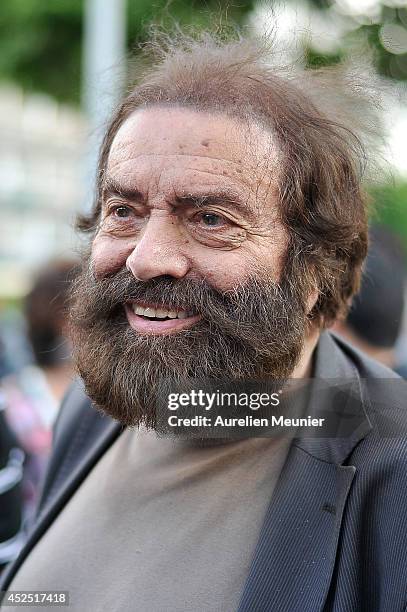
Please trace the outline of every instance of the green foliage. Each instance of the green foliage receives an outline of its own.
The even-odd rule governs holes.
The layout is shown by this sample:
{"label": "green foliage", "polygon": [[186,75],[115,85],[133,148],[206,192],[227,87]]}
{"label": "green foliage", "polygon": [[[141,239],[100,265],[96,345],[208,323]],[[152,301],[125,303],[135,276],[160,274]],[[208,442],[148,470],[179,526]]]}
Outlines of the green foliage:
{"label": "green foliage", "polygon": [[3,0],[0,3],[0,79],[16,82],[25,89],[46,92],[62,100],[75,101],[79,100],[82,21],[83,2],[78,0]]}
{"label": "green foliage", "polygon": [[[373,199],[375,211],[375,219],[379,222],[381,222],[389,227],[400,237],[402,242],[407,246],[407,182],[397,181],[395,183],[376,186],[369,190]],[[407,260],[407,247],[406,249],[406,262]]]}
{"label": "green foliage", "polygon": [[310,4],[314,6],[318,9],[325,9],[330,7],[331,3],[331,1],[329,0],[310,0]]}
{"label": "green foliage", "polygon": [[327,54],[323,54],[319,53],[312,49],[313,48],[308,47],[305,51],[305,59],[308,66],[312,68],[320,68],[324,66],[337,64],[341,62],[343,58],[343,53]]}
{"label": "green foliage", "polygon": [[[0,0],[0,80],[15,82],[28,91],[38,91],[47,93],[62,101],[78,104],[80,97],[80,86],[84,0]],[[245,15],[252,7],[252,0],[243,0],[230,6],[230,2],[223,0],[174,0],[170,2],[166,0],[128,0],[127,5],[128,29],[128,49],[136,49],[136,43],[143,42],[148,34],[148,25],[153,21],[157,23],[171,25],[177,22],[183,25],[191,25],[198,28],[207,28],[222,20],[241,23]]]}

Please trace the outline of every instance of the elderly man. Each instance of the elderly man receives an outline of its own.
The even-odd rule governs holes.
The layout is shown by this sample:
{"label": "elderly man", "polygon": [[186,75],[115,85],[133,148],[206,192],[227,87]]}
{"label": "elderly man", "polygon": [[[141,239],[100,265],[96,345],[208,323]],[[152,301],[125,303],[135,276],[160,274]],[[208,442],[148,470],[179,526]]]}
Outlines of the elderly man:
{"label": "elderly man", "polygon": [[[321,75],[285,75],[265,63],[262,48],[246,40],[225,44],[204,36],[200,41],[181,41],[171,46],[120,106],[107,132],[101,154],[96,199],[92,214],[80,220],[80,227],[91,234],[91,247],[75,290],[72,323],[76,362],[87,394],[76,384],[64,402],[55,431],[55,444],[36,526],[18,560],[10,567],[2,588],[11,591],[67,591],[72,610],[295,612],[402,612],[407,604],[406,525],[407,492],[406,445],[403,436],[383,435],[383,411],[401,403],[400,378],[323,330],[344,313],[358,287],[360,271],[367,247],[366,205],[359,174],[362,153],[358,140],[324,105],[326,85]],[[351,436],[312,438],[303,435],[255,436],[194,438],[158,435],[157,392],[162,382],[175,385],[181,380],[224,381],[242,385],[246,381],[304,379],[355,381],[360,421]],[[376,382],[372,394],[363,380]]]}

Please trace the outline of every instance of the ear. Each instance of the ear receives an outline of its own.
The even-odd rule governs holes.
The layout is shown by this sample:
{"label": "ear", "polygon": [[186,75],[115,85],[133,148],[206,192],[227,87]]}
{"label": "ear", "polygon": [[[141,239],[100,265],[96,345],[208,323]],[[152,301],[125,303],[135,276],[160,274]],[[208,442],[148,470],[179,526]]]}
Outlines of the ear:
{"label": "ear", "polygon": [[319,296],[319,292],[317,288],[316,288],[310,292],[307,298],[306,303],[306,313],[307,315],[311,312],[315,305],[317,301]]}

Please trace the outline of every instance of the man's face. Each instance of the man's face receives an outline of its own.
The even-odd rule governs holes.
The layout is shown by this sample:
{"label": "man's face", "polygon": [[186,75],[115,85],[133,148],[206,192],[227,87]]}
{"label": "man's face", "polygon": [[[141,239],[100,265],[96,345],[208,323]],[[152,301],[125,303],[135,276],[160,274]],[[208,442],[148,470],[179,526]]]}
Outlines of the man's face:
{"label": "man's face", "polygon": [[238,379],[266,376],[287,377],[298,361],[305,333],[306,301],[294,279],[284,279],[283,263],[288,241],[287,233],[279,219],[277,193],[279,154],[271,136],[253,123],[250,128],[228,117],[182,109],[152,108],[135,112],[120,128],[111,146],[105,177],[101,219],[92,247],[89,265],[77,288],[72,317],[78,367],[91,397],[110,414],[126,424],[154,423],[152,391],[162,378],[177,380],[187,377]]}
{"label": "man's face", "polygon": [[[137,278],[146,281],[166,274],[174,278],[203,279],[217,289],[222,291],[234,288],[248,278],[257,267],[268,272],[274,280],[278,280],[287,237],[278,217],[277,194],[278,155],[272,139],[256,126],[249,129],[224,116],[216,116],[185,109],[154,108],[136,112],[126,121],[117,134],[111,147],[106,176],[106,186],[100,230],[93,243],[92,258],[96,276],[112,273],[126,266]],[[129,314],[130,323],[145,333],[150,330]],[[151,327],[154,333],[166,333],[172,328],[156,325]],[[269,168],[275,168],[276,176],[271,178]]]}

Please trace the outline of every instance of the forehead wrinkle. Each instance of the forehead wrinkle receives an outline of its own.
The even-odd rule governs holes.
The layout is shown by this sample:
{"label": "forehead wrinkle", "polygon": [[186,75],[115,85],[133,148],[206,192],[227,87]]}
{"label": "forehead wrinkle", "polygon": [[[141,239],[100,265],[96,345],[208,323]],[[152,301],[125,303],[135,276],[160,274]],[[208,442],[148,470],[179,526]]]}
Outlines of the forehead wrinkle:
{"label": "forehead wrinkle", "polygon": [[207,174],[213,177],[220,178],[223,183],[232,183],[238,191],[243,188],[251,189],[251,183],[245,180],[243,174],[237,174],[233,176],[227,175],[220,173],[219,169],[215,168],[211,170],[207,170],[188,167],[184,169],[194,173],[203,174]]}
{"label": "forehead wrinkle", "polygon": [[197,153],[158,153],[154,152],[150,153],[141,153],[128,157],[120,156],[120,158],[116,160],[110,156],[116,151],[114,151],[110,150],[107,167],[109,169],[113,169],[119,165],[144,158],[161,158],[184,157],[196,158],[200,160],[205,159],[209,161],[218,161],[226,164],[230,164],[248,169],[255,170],[259,164],[250,165],[246,163],[243,165],[240,159],[237,161],[216,156],[205,155]]}
{"label": "forehead wrinkle", "polygon": [[[277,178],[277,173],[271,170],[267,163],[264,167],[264,160],[259,160],[255,166],[244,165],[239,161],[226,160],[222,158],[196,155],[178,154],[154,154],[156,153],[147,154],[143,153],[134,157],[115,161],[110,159],[106,170],[116,172],[118,166],[131,163],[133,161],[145,157],[149,158],[154,157],[161,158],[182,156],[203,159],[210,161],[219,161],[225,164],[232,164],[244,168],[244,172],[239,172],[239,182],[251,189],[253,185],[251,181],[244,179],[247,174],[247,170],[256,170],[257,173],[262,166],[263,173],[259,176],[256,175],[256,185],[264,179],[265,175],[269,175],[269,184],[275,178]],[[206,173],[214,176],[217,175],[223,179],[231,179],[230,175],[226,176],[214,169],[214,171],[191,167],[187,167],[184,169],[194,172]],[[160,166],[160,174],[166,171],[165,166]],[[126,175],[131,175],[131,170],[126,171]]]}
{"label": "forehead wrinkle", "polygon": [[241,186],[248,189],[251,193],[255,193],[253,187],[255,186],[257,194],[258,187],[265,182],[265,177],[268,176],[267,186],[270,187],[273,181],[277,177],[274,173],[269,171],[268,168],[264,168],[262,174],[254,175],[249,178],[246,176],[247,172],[228,174],[225,175],[219,168],[214,168],[206,170],[192,167],[187,167],[184,169],[193,172],[207,174],[211,176],[218,177],[223,181],[230,182],[241,188]]}

